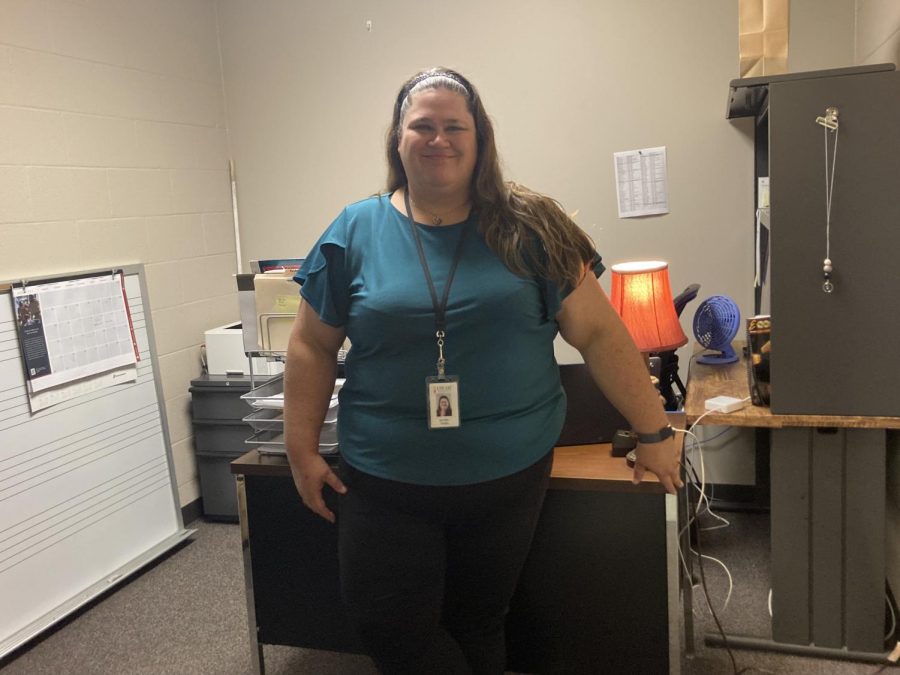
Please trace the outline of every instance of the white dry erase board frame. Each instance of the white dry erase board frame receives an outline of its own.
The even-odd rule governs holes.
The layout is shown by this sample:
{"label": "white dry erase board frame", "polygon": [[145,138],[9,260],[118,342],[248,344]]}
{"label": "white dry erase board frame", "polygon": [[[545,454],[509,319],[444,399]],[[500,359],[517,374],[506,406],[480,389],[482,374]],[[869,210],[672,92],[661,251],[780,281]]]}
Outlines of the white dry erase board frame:
{"label": "white dry erase board frame", "polygon": [[[9,286],[0,286],[0,599],[0,657],[4,656],[183,541],[194,531],[183,528],[156,356],[143,265],[116,267],[124,272],[126,292],[140,354],[136,381],[101,389],[30,414]],[[48,280],[99,273],[93,270],[41,279]]]}

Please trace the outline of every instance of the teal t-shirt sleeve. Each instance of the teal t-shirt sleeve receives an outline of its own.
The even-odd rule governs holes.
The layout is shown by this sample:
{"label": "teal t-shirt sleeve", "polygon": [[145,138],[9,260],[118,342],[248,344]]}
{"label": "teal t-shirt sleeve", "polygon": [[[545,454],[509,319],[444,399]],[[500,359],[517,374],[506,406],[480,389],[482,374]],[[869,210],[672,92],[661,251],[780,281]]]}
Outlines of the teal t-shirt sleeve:
{"label": "teal t-shirt sleeve", "polygon": [[293,278],[301,286],[300,293],[303,298],[313,308],[324,323],[337,327],[344,326],[347,322],[350,293],[350,285],[346,265],[347,229],[347,216],[345,210],[326,230],[314,246]]}
{"label": "teal t-shirt sleeve", "polygon": [[[575,289],[568,284],[560,285],[550,281],[544,281],[544,304],[547,309],[547,319],[552,321],[562,308],[562,301]],[[605,270],[601,256],[595,251],[592,260],[588,263],[594,274],[598,279]]]}

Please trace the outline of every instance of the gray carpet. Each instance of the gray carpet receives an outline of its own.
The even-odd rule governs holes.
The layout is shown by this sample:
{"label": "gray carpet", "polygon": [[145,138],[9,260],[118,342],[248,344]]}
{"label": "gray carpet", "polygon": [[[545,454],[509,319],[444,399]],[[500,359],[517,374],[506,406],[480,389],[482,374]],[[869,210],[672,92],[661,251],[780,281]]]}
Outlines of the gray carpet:
{"label": "gray carpet", "polygon": [[[5,660],[0,668],[4,675],[82,675],[157,674],[242,675],[251,672],[239,532],[236,525],[196,521],[189,526],[198,530],[191,540],[131,580],[62,623]],[[727,632],[770,638],[767,609],[768,577],[768,519],[765,514],[725,514],[732,522],[731,527],[702,533],[701,539],[705,552],[720,558],[731,568],[736,584],[729,605],[720,615]],[[318,675],[375,675],[371,663],[363,657],[267,645],[264,649],[267,675],[307,673]],[[876,665],[793,657],[774,653],[735,651],[738,668],[753,672],[869,675],[875,671]],[[723,649],[703,647],[703,633],[715,628],[698,587],[695,591],[696,655],[684,660],[682,672],[688,675],[732,673],[731,662]],[[725,576],[715,563],[705,562],[706,575],[715,608],[720,610],[726,591]]]}

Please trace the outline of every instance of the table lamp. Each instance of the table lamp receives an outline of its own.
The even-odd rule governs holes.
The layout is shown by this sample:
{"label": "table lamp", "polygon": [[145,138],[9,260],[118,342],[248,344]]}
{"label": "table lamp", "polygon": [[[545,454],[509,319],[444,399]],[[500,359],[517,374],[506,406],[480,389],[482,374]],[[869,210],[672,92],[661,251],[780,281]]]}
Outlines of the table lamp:
{"label": "table lamp", "polygon": [[611,302],[625,324],[639,350],[645,354],[673,350],[687,343],[688,339],[682,329],[675,310],[668,274],[668,263],[661,261],[639,261],[614,264],[611,268],[612,276]]}

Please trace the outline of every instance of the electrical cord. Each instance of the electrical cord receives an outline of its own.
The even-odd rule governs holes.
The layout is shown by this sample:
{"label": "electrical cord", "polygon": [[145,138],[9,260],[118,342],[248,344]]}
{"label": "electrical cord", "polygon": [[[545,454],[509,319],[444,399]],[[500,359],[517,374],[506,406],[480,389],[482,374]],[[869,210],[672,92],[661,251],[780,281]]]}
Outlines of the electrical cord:
{"label": "electrical cord", "polygon": [[[703,557],[721,566],[728,580],[728,591],[722,607],[720,611],[724,611],[728,607],[733,591],[733,578],[727,565],[719,559],[699,552],[689,547],[690,552],[699,557]],[[686,474],[688,479],[689,486],[691,483],[691,475],[697,483],[703,480],[697,476],[696,470],[691,462],[688,458],[686,466],[684,463],[685,468],[690,467],[690,472]],[[679,537],[683,535],[686,529],[690,527],[697,519],[700,514],[699,511],[695,510],[695,516],[679,531]],[[682,560],[684,565],[685,577],[689,577],[686,561]],[[699,491],[701,495],[701,500],[698,500],[698,505],[701,504],[703,492],[701,487]],[[713,529],[717,529],[725,526],[719,526],[712,528],[703,528],[704,530]],[[725,520],[710,511],[710,515]],[[706,598],[708,604],[710,604],[710,599]],[[693,584],[693,578],[688,581]],[[698,489],[695,483],[693,488]]]}
{"label": "electrical cord", "polygon": [[[738,668],[736,659],[729,643],[728,639],[717,613],[713,609],[709,597],[709,592],[706,580],[703,562],[703,558],[708,556],[700,556],[698,559],[698,566],[700,573],[701,583],[706,601],[709,607],[719,633],[722,639],[722,645],[726,650],[730,659],[734,675],[741,675],[753,671],[764,673],[771,675],[771,671],[754,667],[750,667]],[[697,533],[697,549],[701,550],[701,543],[699,531]],[[693,517],[697,517],[696,508]]]}
{"label": "electrical cord", "polygon": [[[695,446],[698,451],[700,467],[699,476],[691,458],[687,457],[687,450],[681,464],[688,479],[688,486],[693,485],[700,495],[695,504],[688,497],[688,504],[693,507],[693,513],[689,514],[688,521],[679,532],[679,539],[701,515],[700,507],[705,504],[706,512],[724,523],[710,528],[694,528],[697,551],[689,547],[691,552],[697,555],[698,566],[704,598],[722,639],[722,643],[728,654],[734,675],[741,675],[752,670],[763,670],[747,667],[739,669],[721,622],[712,604],[709,591],[703,562],[705,558],[721,565],[726,572],[729,582],[729,590],[721,612],[728,606],[733,588],[733,579],[727,567],[722,561],[702,553],[701,530],[718,529],[731,525],[728,521],[712,512],[710,500],[706,493],[705,470],[701,441],[693,432],[694,427],[707,415],[717,411],[711,410],[698,417],[688,429],[680,431],[689,437],[692,441],[688,451],[692,452]],[[688,576],[687,563],[682,552],[681,557],[686,577]],[[693,583],[693,579],[689,579],[689,583]]]}
{"label": "electrical cord", "polygon": [[[681,432],[690,437],[691,443],[687,450],[692,454],[690,458],[685,454],[685,459],[693,468],[693,451],[696,446],[699,455],[700,467],[700,477],[696,479],[696,471],[694,471],[694,476],[700,486],[698,490],[700,495],[698,503],[698,515],[703,513],[700,507],[705,504],[705,512],[718,520],[723,524],[704,528],[707,530],[719,529],[729,526],[730,522],[712,511],[711,502],[709,497],[706,493],[705,472],[705,464],[702,443],[698,437],[690,430],[685,430],[679,429],[675,431]],[[690,526],[692,521],[685,526]]]}
{"label": "electrical cord", "polygon": [[[739,670],[737,664],[734,654],[728,642],[728,640],[718,616],[712,605],[703,564],[703,555],[698,556],[698,566],[703,593],[719,633],[722,637],[723,645],[730,659],[734,675],[740,675],[746,671],[746,669]],[[701,551],[701,544],[699,528],[695,529],[697,540],[697,549]],[[696,504],[694,508],[693,521],[698,517]]]}
{"label": "electrical cord", "polygon": [[[730,521],[715,513],[710,512],[712,516],[724,522],[723,524],[704,528],[706,530],[721,529],[730,525]],[[715,485],[710,485],[707,497],[710,506],[717,504],[717,499],[714,494],[715,490]]]}
{"label": "electrical cord", "polygon": [[[691,547],[691,552],[699,557],[701,557],[716,563],[722,567],[728,580],[728,591],[723,605],[719,611],[725,611],[728,607],[733,590],[733,578],[727,566],[720,559],[704,554],[699,553],[692,548]],[[709,598],[705,598],[708,604],[710,602]]]}
{"label": "electrical cord", "polygon": [[890,613],[891,621],[891,627],[888,631],[885,636],[885,641],[889,640],[894,634],[896,630],[897,626],[897,622],[896,617],[894,610],[893,604],[890,600],[890,598],[886,592],[886,603],[888,607]]}

